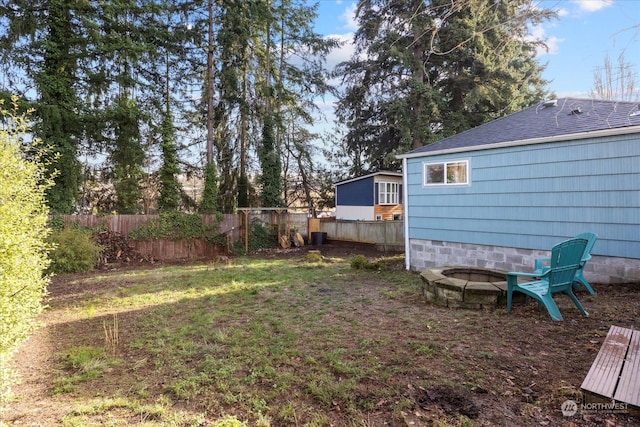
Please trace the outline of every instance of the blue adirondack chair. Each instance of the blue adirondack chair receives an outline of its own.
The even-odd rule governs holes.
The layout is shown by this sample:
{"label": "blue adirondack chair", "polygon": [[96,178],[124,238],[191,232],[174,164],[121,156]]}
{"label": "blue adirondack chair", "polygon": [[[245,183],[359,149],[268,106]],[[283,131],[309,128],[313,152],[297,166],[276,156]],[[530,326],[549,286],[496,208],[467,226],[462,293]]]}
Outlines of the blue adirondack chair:
{"label": "blue adirondack chair", "polygon": [[[580,267],[577,272],[573,282],[582,284],[591,295],[595,295],[595,291],[589,282],[584,278],[583,273],[585,265],[591,258],[591,253],[592,249],[595,244],[598,237],[597,234],[590,232],[582,233],[576,236],[576,238],[580,238],[587,239],[588,242],[582,257]],[[539,258],[535,260],[534,273],[541,275],[548,268],[550,259],[548,258]]]}
{"label": "blue adirondack chair", "polygon": [[[587,239],[575,238],[556,244],[552,249],[549,267],[541,274],[534,273],[512,272],[507,272],[507,311],[511,313],[513,292],[520,292],[530,296],[544,305],[554,321],[561,321],[563,318],[553,298],[553,293],[563,293],[568,295],[582,314],[587,316],[588,314],[573,292],[573,284],[576,273],[580,266],[584,250],[588,243]],[[519,283],[518,277],[523,277],[535,279],[527,282]]]}

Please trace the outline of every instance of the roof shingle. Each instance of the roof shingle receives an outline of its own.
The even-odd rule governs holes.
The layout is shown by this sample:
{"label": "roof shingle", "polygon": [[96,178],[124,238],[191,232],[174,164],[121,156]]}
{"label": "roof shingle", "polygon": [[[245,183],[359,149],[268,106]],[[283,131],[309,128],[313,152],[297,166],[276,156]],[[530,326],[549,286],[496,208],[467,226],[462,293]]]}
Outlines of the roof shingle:
{"label": "roof shingle", "polygon": [[628,102],[570,98],[560,98],[552,106],[550,102],[542,102],[536,105],[441,140],[435,143],[412,150],[409,154],[464,148],[471,148],[491,144],[513,142],[537,138],[554,137],[573,134],[634,126],[640,126],[640,104],[636,102]]}

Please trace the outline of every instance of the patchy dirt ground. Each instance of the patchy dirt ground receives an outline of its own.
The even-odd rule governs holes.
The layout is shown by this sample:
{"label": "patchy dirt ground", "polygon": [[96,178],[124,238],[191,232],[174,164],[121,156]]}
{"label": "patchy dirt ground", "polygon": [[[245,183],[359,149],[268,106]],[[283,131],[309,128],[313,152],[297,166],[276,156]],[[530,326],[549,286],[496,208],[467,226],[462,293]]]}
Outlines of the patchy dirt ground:
{"label": "patchy dirt ground", "polygon": [[[436,420],[449,419],[452,425],[469,425],[456,423],[462,415],[478,426],[640,426],[640,415],[636,412],[609,413],[595,412],[564,418],[560,409],[562,403],[569,399],[580,401],[580,385],[596,355],[610,325],[640,329],[640,284],[595,285],[598,294],[592,297],[584,293],[578,295],[591,315],[583,318],[566,298],[557,298],[565,322],[552,322],[544,311],[532,303],[516,306],[513,314],[448,309],[429,305],[416,295],[399,295],[390,300],[381,298],[380,289],[373,282],[367,308],[354,305],[351,315],[363,326],[361,330],[373,340],[383,333],[389,349],[406,347],[406,342],[423,340],[421,328],[433,328],[423,350],[445,351],[448,357],[429,359],[429,366],[414,366],[414,361],[403,351],[391,352],[379,363],[391,363],[404,367],[392,381],[394,386],[402,385],[402,395],[376,400],[369,417],[358,426],[441,426]],[[0,413],[0,425],[48,426],[59,425],[69,406],[77,403],[82,396],[52,396],[52,373],[60,367],[56,352],[63,342],[85,335],[83,330],[71,330],[48,311],[41,318],[46,326],[37,331],[21,348],[14,359],[23,381],[13,388],[17,398]],[[349,256],[362,253],[372,259],[384,255],[371,246],[334,243],[289,250],[266,251],[252,256],[269,258],[298,257],[310,250],[320,250],[324,256]],[[75,299],[82,290],[65,280],[55,280],[50,287],[50,300]],[[386,317],[384,313],[390,309],[411,312],[423,319],[418,325],[403,324],[399,317]],[[339,407],[332,407],[327,413],[334,426],[356,425],[341,416]],[[385,385],[373,380],[368,391],[365,386],[358,397],[364,400],[376,395],[373,390]],[[460,373],[452,368],[451,359],[462,363],[470,369]],[[386,268],[402,271],[404,259],[398,258]],[[399,414],[396,403],[399,398],[411,403]],[[82,328],[83,322],[73,322],[75,328]],[[98,395],[109,390],[93,390]],[[126,268],[150,268],[144,265]],[[475,370],[481,380],[472,377]]]}

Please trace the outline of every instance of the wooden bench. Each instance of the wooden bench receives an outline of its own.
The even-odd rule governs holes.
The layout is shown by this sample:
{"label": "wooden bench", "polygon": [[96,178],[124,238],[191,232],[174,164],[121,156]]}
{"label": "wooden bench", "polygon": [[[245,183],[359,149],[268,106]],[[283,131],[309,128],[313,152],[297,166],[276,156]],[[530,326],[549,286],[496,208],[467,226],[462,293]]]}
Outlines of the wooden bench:
{"label": "wooden bench", "polygon": [[640,408],[640,331],[615,326],[611,326],[598,354],[581,386],[586,398],[620,402]]}

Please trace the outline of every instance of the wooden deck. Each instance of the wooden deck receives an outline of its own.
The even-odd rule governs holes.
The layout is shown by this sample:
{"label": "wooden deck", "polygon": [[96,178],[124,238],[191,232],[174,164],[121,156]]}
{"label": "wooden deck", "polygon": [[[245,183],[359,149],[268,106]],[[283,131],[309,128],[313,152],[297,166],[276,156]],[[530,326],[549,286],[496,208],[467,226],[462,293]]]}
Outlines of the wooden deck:
{"label": "wooden deck", "polygon": [[615,326],[611,327],[598,354],[580,388],[588,395],[597,398],[604,398],[609,401],[613,400],[640,408],[640,331]]}

